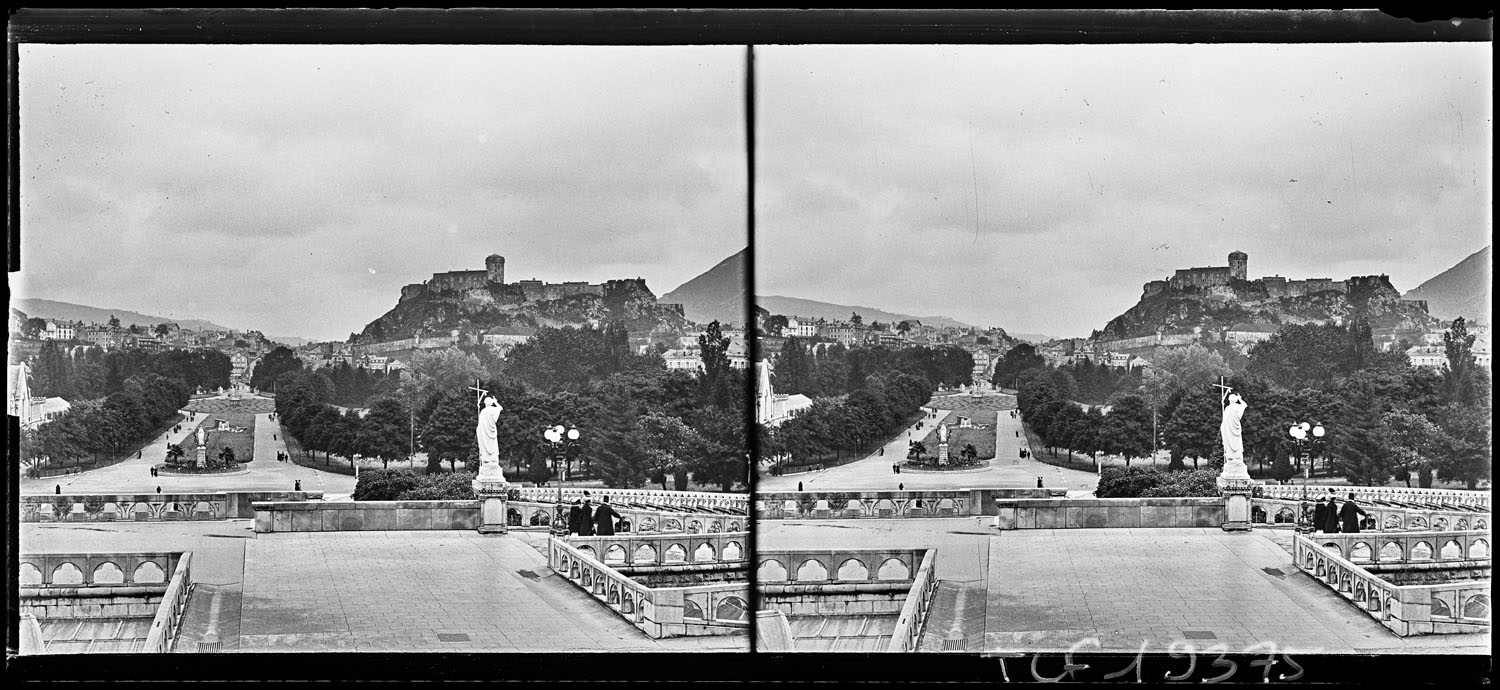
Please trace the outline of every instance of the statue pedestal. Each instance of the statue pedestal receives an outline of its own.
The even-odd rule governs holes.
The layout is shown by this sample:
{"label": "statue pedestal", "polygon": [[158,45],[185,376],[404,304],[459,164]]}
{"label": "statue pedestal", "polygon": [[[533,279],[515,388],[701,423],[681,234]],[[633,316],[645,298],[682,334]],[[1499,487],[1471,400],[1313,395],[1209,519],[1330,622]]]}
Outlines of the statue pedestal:
{"label": "statue pedestal", "polygon": [[482,534],[507,534],[508,491],[509,485],[497,467],[490,474],[485,471],[489,467],[482,467],[477,478],[471,483],[480,505],[480,524],[477,531]]}
{"label": "statue pedestal", "polygon": [[1223,494],[1226,507],[1226,519],[1221,528],[1226,531],[1248,531],[1252,528],[1251,517],[1251,496],[1255,483],[1247,475],[1243,478],[1232,476],[1226,464],[1226,470],[1216,481]]}
{"label": "statue pedestal", "polygon": [[201,444],[197,446],[196,451],[195,466],[198,468],[205,468],[207,464],[207,449]]}
{"label": "statue pedestal", "polygon": [[949,459],[949,444],[945,442],[938,444],[937,464],[940,466],[947,466]]}

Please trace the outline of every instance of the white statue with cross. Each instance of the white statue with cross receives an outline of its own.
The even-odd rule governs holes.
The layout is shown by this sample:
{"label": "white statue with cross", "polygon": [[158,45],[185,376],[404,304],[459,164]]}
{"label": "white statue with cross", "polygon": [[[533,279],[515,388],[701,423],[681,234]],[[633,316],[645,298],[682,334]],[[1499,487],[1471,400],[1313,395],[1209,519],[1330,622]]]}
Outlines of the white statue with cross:
{"label": "white statue with cross", "polygon": [[1214,386],[1221,389],[1222,416],[1221,421],[1221,433],[1225,463],[1221,475],[1225,478],[1249,480],[1248,469],[1244,459],[1244,447],[1241,421],[1247,405],[1242,396],[1224,383],[1221,376],[1221,382]]}
{"label": "white statue with cross", "polygon": [[470,390],[475,390],[480,407],[476,429],[476,437],[479,453],[480,467],[477,479],[483,482],[506,482],[499,461],[498,431],[497,426],[500,413],[503,409],[493,395],[479,387],[477,382]]}

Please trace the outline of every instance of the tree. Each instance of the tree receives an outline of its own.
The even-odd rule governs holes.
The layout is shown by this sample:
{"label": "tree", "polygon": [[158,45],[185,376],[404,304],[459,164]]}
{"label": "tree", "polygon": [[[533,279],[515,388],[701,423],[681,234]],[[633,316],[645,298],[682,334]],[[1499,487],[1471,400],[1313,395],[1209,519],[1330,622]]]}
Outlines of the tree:
{"label": "tree", "polygon": [[862,325],[863,321],[862,317],[857,313],[851,313],[850,322],[853,326],[858,326]]}
{"label": "tree", "polygon": [[1172,452],[1173,464],[1179,464],[1181,458],[1193,458],[1194,469],[1198,468],[1199,459],[1210,458],[1222,443],[1219,431],[1222,415],[1222,406],[1217,389],[1206,388],[1185,391],[1164,424],[1162,432],[1165,445]]}
{"label": "tree", "polygon": [[108,321],[108,325],[111,330],[119,330],[121,323],[117,316],[111,315]]}
{"label": "tree", "polygon": [[232,447],[225,446],[218,455],[221,465],[226,468],[232,466],[236,459],[236,454]]}
{"label": "tree", "polygon": [[1103,421],[1101,433],[1101,448],[1105,453],[1123,456],[1129,468],[1131,458],[1149,456],[1153,450],[1152,427],[1152,413],[1143,397],[1131,394],[1117,398]]}
{"label": "tree", "polygon": [[387,469],[391,460],[406,458],[410,448],[409,423],[408,411],[401,401],[393,398],[382,398],[373,403],[359,425],[359,444],[364,455],[379,458],[382,462],[382,468]]}
{"label": "tree", "polygon": [[167,323],[165,322],[158,324],[154,327],[153,331],[156,335],[165,336],[171,332],[171,326]]}
{"label": "tree", "polygon": [[1442,477],[1447,480],[1464,482],[1468,489],[1475,489],[1479,480],[1491,477],[1492,439],[1492,418],[1489,411],[1477,407],[1458,404],[1451,404],[1439,409],[1436,421],[1442,433],[1437,468]]}
{"label": "tree", "polygon": [[1046,366],[1045,358],[1036,353],[1035,347],[1028,343],[1022,343],[1006,352],[996,364],[992,382],[996,387],[1004,387],[1014,382],[1020,373],[1029,369],[1042,368]]}
{"label": "tree", "polygon": [[[398,397],[408,404],[420,407],[425,405],[432,396],[457,391],[464,391],[486,375],[486,371],[478,357],[457,347],[449,347],[444,349],[419,351],[411,357],[399,387]],[[368,378],[363,385],[368,386]],[[509,403],[502,401],[502,406]]]}
{"label": "tree", "polygon": [[1445,401],[1472,404],[1476,401],[1477,388],[1473,373],[1476,368],[1475,360],[1472,351],[1476,336],[1468,333],[1464,317],[1457,317],[1452,323],[1450,327],[1443,335],[1447,364],[1443,371]]}
{"label": "tree", "polygon": [[441,463],[446,460],[453,464],[458,460],[468,461],[477,458],[477,446],[473,426],[477,413],[471,397],[464,391],[454,390],[442,395],[423,427],[421,443],[427,454],[428,464],[427,473],[433,474],[441,471]]}
{"label": "tree", "polygon": [[[282,374],[303,370],[303,364],[288,347],[278,346],[270,351],[255,368],[252,374],[250,383],[251,387],[260,390],[272,390],[280,385],[278,379]],[[281,391],[277,390],[278,396]]]}
{"label": "tree", "polygon": [[22,330],[22,334],[29,338],[37,338],[45,331],[48,324],[48,320],[38,317],[29,317],[24,323]]}
{"label": "tree", "polygon": [[1382,486],[1391,479],[1395,468],[1395,462],[1386,443],[1381,425],[1381,413],[1376,401],[1367,398],[1354,401],[1346,407],[1333,436],[1333,454],[1336,459],[1338,471],[1353,484],[1363,486]]}
{"label": "tree", "polygon": [[1410,487],[1412,474],[1417,474],[1421,488],[1431,488],[1433,473],[1440,451],[1439,442],[1442,436],[1442,430],[1425,416],[1402,409],[1395,409],[1382,415],[1381,424],[1384,434],[1384,442],[1389,449],[1393,460],[1395,478]]}
{"label": "tree", "polygon": [[665,475],[674,474],[677,490],[686,490],[686,467],[690,452],[702,443],[701,437],[678,418],[670,417],[653,412],[642,416],[637,423],[637,442],[646,459],[646,468],[653,480],[661,483],[663,490],[667,490]]}
{"label": "tree", "polygon": [[702,385],[702,394],[700,398],[704,404],[722,404],[726,403],[725,394],[732,394],[721,389],[721,383],[729,371],[730,365],[727,353],[729,338],[722,336],[719,323],[716,319],[708,325],[704,333],[698,337],[700,355],[703,365],[703,369],[700,381]]}

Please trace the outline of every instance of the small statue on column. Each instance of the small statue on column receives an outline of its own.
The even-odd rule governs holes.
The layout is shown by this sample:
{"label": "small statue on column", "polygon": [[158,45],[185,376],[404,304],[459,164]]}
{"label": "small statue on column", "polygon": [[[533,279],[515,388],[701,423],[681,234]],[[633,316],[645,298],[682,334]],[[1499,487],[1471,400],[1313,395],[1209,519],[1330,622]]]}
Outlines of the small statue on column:
{"label": "small statue on column", "polygon": [[477,530],[483,534],[503,534],[507,532],[507,510],[508,484],[500,467],[497,422],[502,408],[493,396],[483,391],[482,400],[476,428],[476,438],[479,452],[480,468],[477,476],[472,485],[478,499],[480,508],[480,522]]}

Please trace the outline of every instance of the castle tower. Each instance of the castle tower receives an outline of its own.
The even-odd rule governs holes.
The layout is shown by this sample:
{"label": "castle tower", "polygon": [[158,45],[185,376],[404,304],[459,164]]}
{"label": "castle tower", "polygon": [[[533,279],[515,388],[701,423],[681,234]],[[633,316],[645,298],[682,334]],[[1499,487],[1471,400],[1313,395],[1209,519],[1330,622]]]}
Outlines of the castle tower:
{"label": "castle tower", "polygon": [[496,254],[492,254],[485,258],[485,264],[488,281],[493,283],[504,284],[504,276],[505,260],[503,256]]}
{"label": "castle tower", "polygon": [[1231,278],[1237,279],[1242,281],[1247,280],[1247,273],[1248,255],[1240,251],[1233,251],[1228,256],[1228,261]]}

